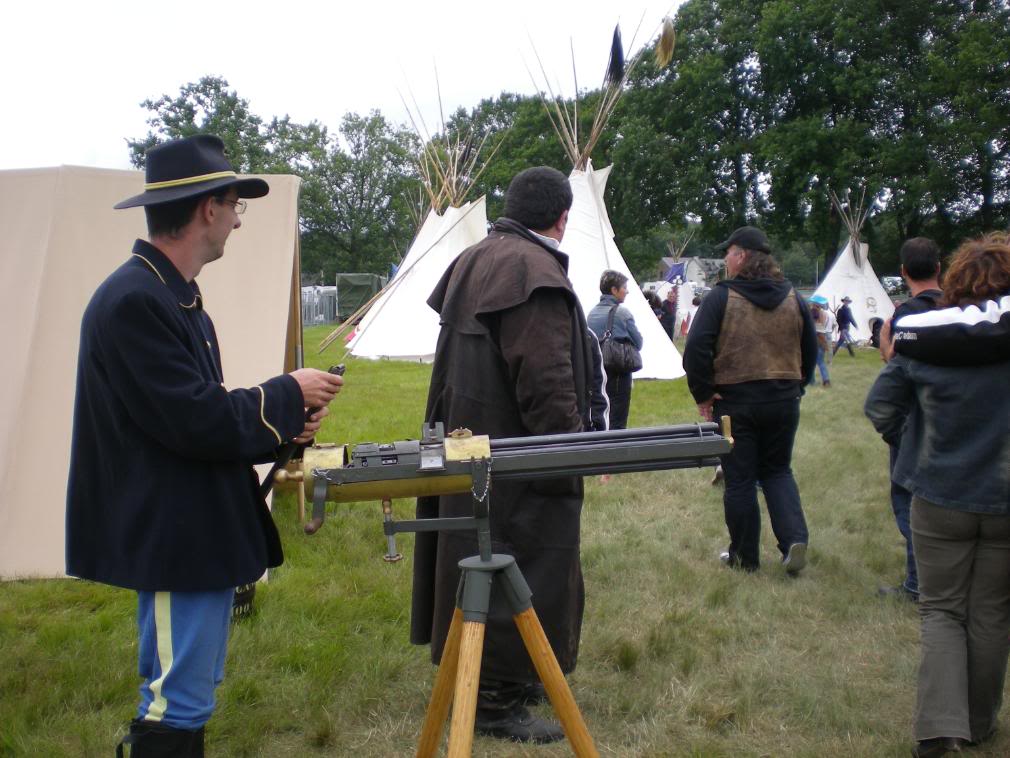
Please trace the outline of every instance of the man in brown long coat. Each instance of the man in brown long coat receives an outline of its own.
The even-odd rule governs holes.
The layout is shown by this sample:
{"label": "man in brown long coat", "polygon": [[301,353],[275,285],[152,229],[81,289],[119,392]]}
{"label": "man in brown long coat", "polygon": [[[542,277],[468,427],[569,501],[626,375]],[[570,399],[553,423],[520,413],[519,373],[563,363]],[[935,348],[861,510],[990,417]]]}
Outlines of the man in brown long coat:
{"label": "man in brown long coat", "polygon": [[[445,273],[427,303],[440,314],[442,328],[437,345],[425,418],[444,422],[447,430],[463,427],[495,438],[578,432],[591,427],[590,410],[593,385],[592,344],[583,313],[567,275],[568,258],[559,250],[573,196],[566,176],[553,169],[538,166],[516,175],[506,192],[505,217],[498,220],[487,238],[463,252]],[[581,477],[546,481],[494,483],[491,491],[490,520],[493,552],[513,555],[533,593],[533,604],[564,673],[575,668],[585,593],[578,554],[583,485]],[[564,738],[559,726],[531,715],[524,705],[543,694],[537,676],[503,600],[492,596],[483,653],[476,725],[477,732],[519,741],[548,742]],[[411,639],[416,644],[431,644],[433,662],[439,663],[453,611],[459,577],[458,561],[479,552],[473,533],[418,534],[415,555]],[[419,518],[473,515],[470,494],[418,499]]]}

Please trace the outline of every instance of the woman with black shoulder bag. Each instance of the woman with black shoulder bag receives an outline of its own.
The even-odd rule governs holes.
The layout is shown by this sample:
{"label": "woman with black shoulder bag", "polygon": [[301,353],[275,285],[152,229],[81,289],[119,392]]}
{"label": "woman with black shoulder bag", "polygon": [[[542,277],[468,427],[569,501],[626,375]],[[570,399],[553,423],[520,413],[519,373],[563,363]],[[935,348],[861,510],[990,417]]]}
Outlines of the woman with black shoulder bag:
{"label": "woman with black shoulder bag", "polygon": [[626,429],[632,386],[632,373],[642,367],[640,351],[644,342],[630,311],[622,305],[627,295],[628,277],[618,271],[607,270],[602,273],[600,283],[601,297],[599,302],[586,317],[589,327],[599,339],[607,378],[606,389],[610,404],[609,429]]}

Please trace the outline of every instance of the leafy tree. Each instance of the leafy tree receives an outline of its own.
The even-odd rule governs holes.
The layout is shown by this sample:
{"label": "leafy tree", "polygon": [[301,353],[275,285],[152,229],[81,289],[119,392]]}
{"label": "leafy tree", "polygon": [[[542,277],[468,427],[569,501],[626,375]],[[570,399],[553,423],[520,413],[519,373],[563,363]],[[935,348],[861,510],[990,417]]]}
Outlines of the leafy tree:
{"label": "leafy tree", "polygon": [[206,133],[215,134],[223,139],[228,157],[238,171],[249,173],[261,172],[267,164],[268,143],[261,118],[250,112],[248,101],[238,96],[225,79],[206,75],[196,82],[183,85],[177,96],[163,95],[159,98],[142,101],[141,106],[152,112],[146,123],[152,128],[144,138],[127,140],[131,161],[136,168],[144,168],[146,151],[162,141]]}
{"label": "leafy tree", "polygon": [[404,197],[409,187],[418,181],[411,157],[420,150],[415,138],[409,132],[394,129],[376,110],[366,116],[346,114],[341,124],[340,133],[346,150],[332,143],[324,156],[306,173],[302,196],[302,250],[304,271],[324,271],[324,281],[331,281],[337,271],[388,273],[390,264],[400,261],[414,232],[413,224]]}
{"label": "leafy tree", "polygon": [[299,207],[304,272],[321,272],[323,282],[332,282],[337,271],[388,273],[389,264],[400,259],[413,232],[408,211],[401,197],[405,186],[415,179],[407,156],[417,148],[410,134],[395,130],[376,112],[364,117],[349,113],[343,119],[338,140],[331,136],[326,127],[314,121],[304,125],[294,122],[286,115],[265,123],[221,77],[207,77],[183,86],[177,96],[164,95],[141,104],[153,113],[148,120],[151,130],[144,138],[127,140],[134,166],[143,167],[146,150],[162,141],[203,133],[213,133],[223,139],[229,159],[243,173],[291,173],[303,178]]}

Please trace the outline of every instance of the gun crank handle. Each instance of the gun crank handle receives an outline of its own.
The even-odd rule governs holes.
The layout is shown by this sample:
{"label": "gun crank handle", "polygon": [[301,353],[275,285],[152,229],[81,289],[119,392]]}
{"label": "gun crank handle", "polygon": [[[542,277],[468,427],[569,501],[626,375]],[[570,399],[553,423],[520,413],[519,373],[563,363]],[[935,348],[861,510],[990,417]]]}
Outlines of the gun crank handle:
{"label": "gun crank handle", "polygon": [[323,519],[318,517],[314,517],[306,523],[303,528],[306,535],[313,535],[323,526]]}

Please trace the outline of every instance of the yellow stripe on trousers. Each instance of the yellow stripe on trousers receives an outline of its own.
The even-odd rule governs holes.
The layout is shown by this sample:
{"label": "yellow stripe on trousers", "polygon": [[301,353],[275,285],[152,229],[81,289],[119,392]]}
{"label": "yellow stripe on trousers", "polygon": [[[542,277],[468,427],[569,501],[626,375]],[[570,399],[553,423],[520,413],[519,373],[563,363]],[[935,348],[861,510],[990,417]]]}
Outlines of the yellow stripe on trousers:
{"label": "yellow stripe on trousers", "polygon": [[171,669],[173,660],[171,613],[171,592],[155,592],[155,617],[156,635],[158,655],[161,669],[161,676],[149,684],[153,699],[144,720],[160,722],[163,717],[168,706],[168,702],[162,693],[162,686]]}

